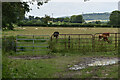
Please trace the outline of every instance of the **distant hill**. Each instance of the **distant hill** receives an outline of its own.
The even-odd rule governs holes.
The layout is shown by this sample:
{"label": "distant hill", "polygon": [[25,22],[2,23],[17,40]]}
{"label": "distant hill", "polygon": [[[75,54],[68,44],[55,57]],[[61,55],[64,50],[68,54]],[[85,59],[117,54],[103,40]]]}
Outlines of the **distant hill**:
{"label": "distant hill", "polygon": [[83,14],[83,15],[84,20],[88,20],[86,21],[93,20],[109,20],[110,13],[92,13],[90,14]]}
{"label": "distant hill", "polygon": [[[104,13],[95,13],[83,14],[83,17],[85,21],[90,22],[98,20],[101,21],[105,22],[109,20],[110,14],[111,13],[106,13],[108,12]],[[61,18],[69,17],[71,16],[65,16]]]}

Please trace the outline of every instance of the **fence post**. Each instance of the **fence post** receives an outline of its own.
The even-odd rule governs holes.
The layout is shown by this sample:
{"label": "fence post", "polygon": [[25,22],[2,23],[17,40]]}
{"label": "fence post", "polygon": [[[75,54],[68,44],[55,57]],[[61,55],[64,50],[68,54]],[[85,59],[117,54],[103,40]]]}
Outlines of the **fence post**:
{"label": "fence post", "polygon": [[52,35],[51,37],[51,42],[52,40]]}
{"label": "fence post", "polygon": [[66,34],[65,36],[65,50],[66,48]]}
{"label": "fence post", "polygon": [[94,53],[95,47],[95,35],[92,35],[92,50]]}
{"label": "fence post", "polygon": [[69,35],[68,42],[68,48],[70,48],[70,37]]}
{"label": "fence post", "polygon": [[18,50],[17,49],[17,42],[18,44],[17,40],[18,34],[16,37],[16,54]]}
{"label": "fence post", "polygon": [[115,50],[117,47],[117,33],[115,33]]}
{"label": "fence post", "polygon": [[34,50],[34,34],[33,36],[33,52]]}
{"label": "fence post", "polygon": [[79,36],[79,50],[80,48],[80,34]]}

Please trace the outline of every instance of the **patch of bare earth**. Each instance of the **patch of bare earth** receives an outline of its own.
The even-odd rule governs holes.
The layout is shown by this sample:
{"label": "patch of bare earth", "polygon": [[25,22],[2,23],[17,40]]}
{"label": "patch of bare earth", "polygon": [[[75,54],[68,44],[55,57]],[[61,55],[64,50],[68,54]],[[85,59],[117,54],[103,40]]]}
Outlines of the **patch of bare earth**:
{"label": "patch of bare earth", "polygon": [[38,59],[46,59],[55,58],[55,56],[45,55],[40,55],[42,56],[38,55],[40,56],[9,56],[9,58],[14,59],[23,59],[27,60]]}
{"label": "patch of bare earth", "polygon": [[[85,75],[85,74],[88,75],[91,74],[91,76],[90,77],[92,77],[92,78],[98,78],[97,72],[99,70],[99,68],[101,68],[100,66],[94,67],[94,68],[91,68],[91,70],[83,72],[81,70],[72,71],[70,70],[68,68],[63,71],[63,72],[60,73],[56,73],[55,76],[58,76],[59,78],[74,78],[74,76],[79,75],[79,76]],[[120,60],[120,58],[117,57],[81,57],[80,60],[78,61],[78,62],[76,62],[76,65],[80,65],[81,63],[82,65],[87,66],[87,64],[94,62],[94,61],[97,61],[100,60],[101,61],[101,60],[108,59],[109,60],[109,59],[119,59]],[[111,65],[108,66],[112,67]],[[115,64],[115,65],[118,65],[118,64]],[[106,72],[105,74],[107,74]],[[79,61],[80,61],[80,62]],[[70,64],[69,64],[70,65]],[[71,64],[72,65],[72,64]],[[114,66],[114,65],[113,66]]]}

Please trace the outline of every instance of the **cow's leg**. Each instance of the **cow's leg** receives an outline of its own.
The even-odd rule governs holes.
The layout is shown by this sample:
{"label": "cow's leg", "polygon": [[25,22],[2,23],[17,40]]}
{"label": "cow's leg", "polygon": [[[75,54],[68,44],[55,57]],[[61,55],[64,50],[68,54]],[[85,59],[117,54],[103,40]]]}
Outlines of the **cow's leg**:
{"label": "cow's leg", "polygon": [[107,37],[104,37],[104,41],[107,41],[109,44],[109,41]]}
{"label": "cow's leg", "polygon": [[103,39],[102,38],[101,34],[100,36],[99,34],[99,40]]}

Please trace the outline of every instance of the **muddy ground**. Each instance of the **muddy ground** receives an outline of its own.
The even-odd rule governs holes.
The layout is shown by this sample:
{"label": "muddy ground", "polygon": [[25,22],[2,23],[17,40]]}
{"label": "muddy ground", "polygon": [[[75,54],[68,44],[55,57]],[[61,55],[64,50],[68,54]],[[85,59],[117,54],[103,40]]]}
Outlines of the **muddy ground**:
{"label": "muddy ground", "polygon": [[23,59],[27,60],[38,59],[46,59],[55,58],[55,56],[45,55],[38,55],[40,56],[36,55],[38,56],[9,56],[9,58],[14,59]]}
{"label": "muddy ground", "polygon": [[[80,67],[80,66],[84,66],[86,69],[88,67],[87,63],[88,64],[92,63],[96,61],[107,60],[105,59],[109,60],[114,59],[112,60],[117,59],[118,59],[118,62],[120,62],[120,58],[116,57],[79,57],[81,58],[77,57],[79,58],[78,61],[73,64],[71,63],[72,64],[69,63],[66,64],[66,66],[67,66],[63,72],[57,73],[53,76],[58,76],[60,78],[71,78],[75,76],[75,75],[79,75],[82,76],[83,74],[80,70],[81,69],[74,71],[69,69],[71,66],[72,65],[72,66],[77,65]],[[9,56],[9,58],[14,59],[19,59],[32,60],[37,59],[35,60],[40,59],[48,59],[57,58],[57,56],[48,55],[44,55],[40,56],[41,55],[37,56]],[[94,78],[98,77],[96,76],[97,70],[99,70],[100,67],[96,67],[94,68],[90,71],[87,71],[85,74],[93,74],[93,78]],[[112,66],[116,66],[119,64],[116,64]],[[107,73],[104,74],[107,75]],[[75,60],[71,61],[72,62]],[[112,67],[111,65],[110,67]]]}

